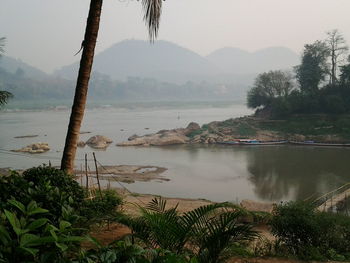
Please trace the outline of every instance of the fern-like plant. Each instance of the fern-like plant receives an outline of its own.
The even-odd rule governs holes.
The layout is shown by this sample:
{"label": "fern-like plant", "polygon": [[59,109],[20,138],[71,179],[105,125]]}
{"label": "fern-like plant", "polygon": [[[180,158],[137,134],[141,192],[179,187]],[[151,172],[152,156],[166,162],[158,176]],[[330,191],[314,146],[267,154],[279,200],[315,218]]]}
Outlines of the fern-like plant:
{"label": "fern-like plant", "polygon": [[213,263],[219,262],[224,254],[225,250],[235,243],[250,240],[256,237],[257,233],[252,229],[253,225],[249,223],[243,223],[239,220],[248,213],[241,208],[228,203],[219,203],[206,205],[180,215],[176,207],[166,209],[166,200],[159,198],[155,198],[144,208],[140,207],[141,213],[141,217],[124,219],[124,223],[132,229],[133,237],[138,239],[144,242],[146,246],[153,248],[162,248],[177,253],[191,252],[197,256],[200,262]]}

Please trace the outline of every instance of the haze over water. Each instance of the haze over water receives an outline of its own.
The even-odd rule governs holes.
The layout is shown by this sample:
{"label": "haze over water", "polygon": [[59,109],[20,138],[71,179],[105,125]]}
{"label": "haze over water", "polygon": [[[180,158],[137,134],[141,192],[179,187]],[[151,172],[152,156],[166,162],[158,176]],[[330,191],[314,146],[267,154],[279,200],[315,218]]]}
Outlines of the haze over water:
{"label": "haze over water", "polygon": [[[136,165],[153,165],[169,168],[163,175],[171,181],[161,183],[156,181],[143,183],[125,184],[131,191],[175,197],[194,198],[203,198],[215,201],[238,201],[244,199],[267,201],[276,201],[302,199],[316,193],[324,193],[334,189],[348,181],[348,157],[350,148],[326,148],[285,146],[231,147],[215,145],[187,145],[160,147],[116,147],[115,143],[123,141],[135,133],[139,135],[155,132],[162,129],[185,127],[189,122],[194,121],[202,125],[209,122],[242,116],[252,113],[242,104],[227,104],[219,108],[220,103],[203,103],[198,105],[183,104],[164,107],[148,104],[130,104],[129,108],[113,107],[88,109],[81,131],[91,131],[90,134],[81,135],[81,139],[85,141],[91,136],[99,134],[107,136],[114,140],[113,144],[104,151],[95,151],[98,160],[105,165],[131,164]],[[52,150],[42,155],[16,155],[1,153],[0,167],[27,168],[51,161],[53,165],[59,165],[66,133],[69,111],[41,110],[43,111],[11,112],[1,112],[0,117],[0,149],[9,150],[19,148],[34,142],[48,142]],[[80,167],[85,153],[91,153],[93,149],[86,147],[78,150],[76,165]],[[38,134],[37,138],[14,139],[14,136]]]}

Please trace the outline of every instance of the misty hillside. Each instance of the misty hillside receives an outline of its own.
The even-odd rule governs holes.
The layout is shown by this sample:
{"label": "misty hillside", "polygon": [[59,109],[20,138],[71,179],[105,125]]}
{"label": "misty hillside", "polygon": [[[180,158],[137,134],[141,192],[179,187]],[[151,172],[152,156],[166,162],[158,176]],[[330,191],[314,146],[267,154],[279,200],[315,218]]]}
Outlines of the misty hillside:
{"label": "misty hillside", "polygon": [[222,72],[227,74],[231,73],[240,74],[245,74],[260,73],[265,71],[282,69],[283,70],[290,69],[300,63],[298,54],[287,48],[283,47],[273,47],[262,49],[252,53],[236,48],[227,47],[215,51],[210,54],[206,57],[212,64],[219,68]]}
{"label": "misty hillside", "polygon": [[[205,76],[217,74],[218,70],[208,60],[189,50],[167,41],[157,41],[153,44],[147,41],[133,40],[126,40],[116,44],[95,56],[94,65],[94,70],[110,76],[114,79],[124,80],[128,77],[142,77],[153,78],[164,81],[173,82],[184,82],[190,80],[202,80]],[[58,75],[69,78],[76,77],[78,62],[54,72]]]}
{"label": "misty hillside", "polygon": [[9,73],[13,73],[21,76],[22,77],[26,77],[36,79],[45,79],[49,76],[46,73],[33,66],[30,65],[24,62],[19,59],[15,59],[11,57],[7,56],[2,56],[0,60],[0,66],[1,68]]}
{"label": "misty hillside", "polygon": [[[224,48],[216,51],[208,56],[204,57],[170,42],[158,41],[151,45],[148,41],[127,40],[116,44],[95,56],[94,67],[89,90],[89,97],[93,99],[134,100],[140,101],[145,100],[220,100],[245,99],[247,91],[251,86],[257,74],[269,70],[290,68],[298,64],[298,56],[290,50],[282,47],[265,49],[252,53],[234,48]],[[74,89],[77,75],[78,63],[66,66],[51,75],[45,73],[38,69],[19,60],[4,56],[0,60],[0,87],[11,92],[15,95],[15,100],[44,99],[69,99],[73,97]]]}
{"label": "misty hillside", "polygon": [[[280,47],[274,47],[260,50],[253,53],[234,48],[225,48],[215,51],[205,58],[190,50],[181,47],[173,43],[165,41],[157,41],[152,45],[148,41],[134,40],[126,40],[116,44],[95,56],[94,65],[94,70],[112,77],[113,79],[124,80],[128,77],[140,77],[151,78],[174,83],[183,83],[187,81],[216,81],[221,78],[226,82],[235,80],[242,77],[238,75],[250,75],[248,83],[252,81],[251,75],[255,75],[264,71],[279,69],[289,69],[299,63],[299,56],[288,48]],[[66,66],[54,73],[60,76],[71,79],[76,78],[78,63]]]}

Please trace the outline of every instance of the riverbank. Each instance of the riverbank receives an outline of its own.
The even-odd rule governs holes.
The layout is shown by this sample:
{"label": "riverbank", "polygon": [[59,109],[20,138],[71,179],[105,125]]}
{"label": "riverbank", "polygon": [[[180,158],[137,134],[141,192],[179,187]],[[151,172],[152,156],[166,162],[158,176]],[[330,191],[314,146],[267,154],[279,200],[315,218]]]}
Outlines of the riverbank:
{"label": "riverbank", "polygon": [[200,126],[195,123],[191,123],[185,128],[181,128],[170,130],[162,130],[154,134],[148,134],[143,136],[133,135],[125,142],[118,143],[117,146],[158,146],[178,144],[212,144],[239,139],[254,139],[262,141],[275,141],[279,140],[302,141],[306,141],[310,140],[327,143],[341,143],[350,141],[350,115],[343,115],[339,116],[331,115],[296,115],[284,120],[274,120],[252,116],[248,116],[230,119],[223,121],[216,121]]}

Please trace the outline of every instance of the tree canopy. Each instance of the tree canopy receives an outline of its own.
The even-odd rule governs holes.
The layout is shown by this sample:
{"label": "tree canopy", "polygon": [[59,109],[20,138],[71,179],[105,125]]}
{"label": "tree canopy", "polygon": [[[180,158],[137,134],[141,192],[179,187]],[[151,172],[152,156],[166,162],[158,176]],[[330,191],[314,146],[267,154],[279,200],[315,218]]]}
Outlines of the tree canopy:
{"label": "tree canopy", "polygon": [[256,79],[254,85],[251,90],[248,91],[247,102],[249,108],[256,108],[262,106],[270,106],[276,98],[288,96],[294,87],[291,74],[287,72],[279,71],[272,71],[260,74]]}
{"label": "tree canopy", "polygon": [[300,90],[305,93],[312,93],[318,90],[320,85],[325,79],[328,73],[328,66],[327,61],[329,54],[329,49],[327,45],[324,41],[317,41],[312,44],[305,45],[302,57],[302,61],[300,65],[296,67],[296,77],[298,82],[300,86]]}
{"label": "tree canopy", "polygon": [[350,55],[347,62],[343,59],[348,50],[345,39],[336,29],[327,33],[328,38],[324,41],[318,40],[311,44],[305,44],[301,59],[301,64],[295,67],[297,86],[293,87],[293,80],[291,76],[280,71],[272,71],[260,74],[256,79],[253,87],[248,92],[247,101],[248,107],[259,110],[257,112],[263,111],[267,116],[274,118],[286,117],[292,114],[318,114],[322,113],[331,114],[339,114],[350,113]]}

